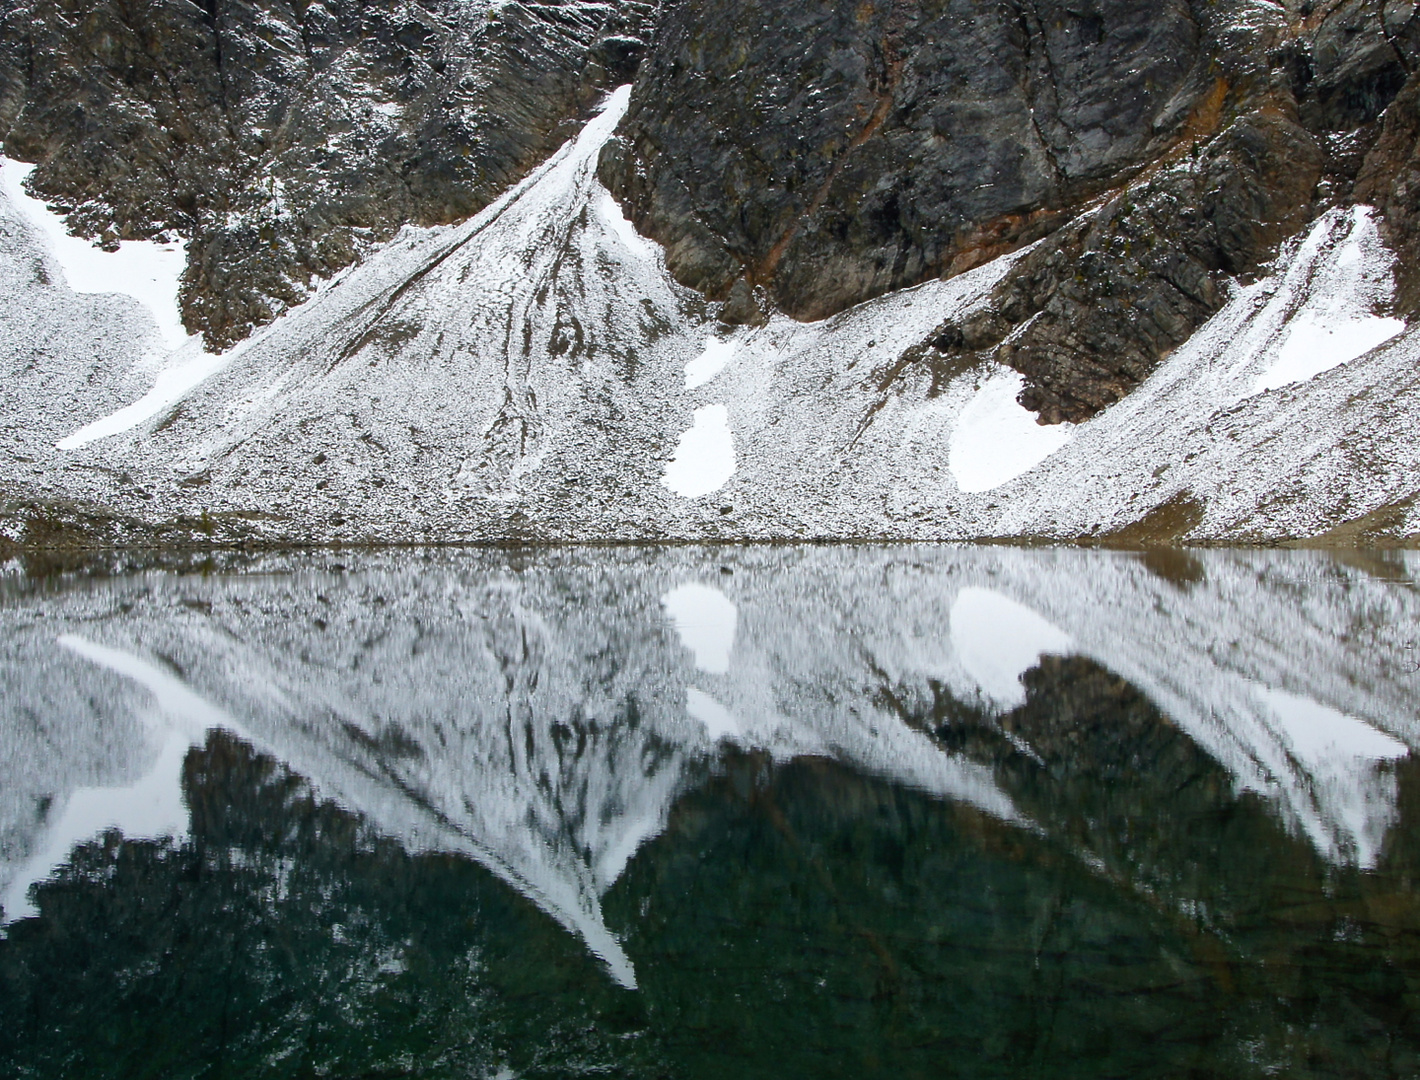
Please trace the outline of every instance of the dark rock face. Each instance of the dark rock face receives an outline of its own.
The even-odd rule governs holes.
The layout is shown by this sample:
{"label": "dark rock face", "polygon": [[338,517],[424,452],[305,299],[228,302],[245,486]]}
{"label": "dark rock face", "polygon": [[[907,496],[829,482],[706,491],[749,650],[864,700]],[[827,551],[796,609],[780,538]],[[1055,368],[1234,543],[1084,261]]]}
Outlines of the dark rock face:
{"label": "dark rock face", "polygon": [[1020,261],[998,288],[990,315],[962,331],[960,343],[964,349],[989,352],[1028,377],[1020,402],[1047,423],[1085,420],[1129,392],[1224,303],[1223,276],[1248,274],[1283,239],[1306,224],[1312,212],[1311,196],[1322,174],[1324,155],[1314,139],[1286,115],[1259,111],[1240,118],[1197,154],[1114,197],[1099,211],[1060,230]]}
{"label": "dark rock face", "polygon": [[640,228],[667,246],[670,269],[683,282],[722,300],[738,278],[766,289],[773,303],[799,318],[817,318],[883,292],[979,262],[1000,245],[1039,235],[1055,211],[1080,201],[1148,158],[1186,120],[1192,75],[1202,59],[1200,29],[1185,0],[1146,6],[1113,0],[1093,4],[926,2],[794,4],[778,0],[732,0],[714,5],[682,4],[673,10],[638,82],[620,139],[603,156],[603,176]]}
{"label": "dark rock face", "polygon": [[1420,311],[1420,75],[1413,75],[1386,111],[1378,138],[1365,159],[1356,183],[1355,196],[1360,201],[1377,206],[1382,212],[1382,234],[1397,253],[1397,308],[1406,313]]}
{"label": "dark rock face", "polygon": [[1404,0],[1382,3],[1371,0],[1337,0],[1317,5],[1304,19],[1298,36],[1302,47],[1293,56],[1294,87],[1306,126],[1315,131],[1348,132],[1374,121],[1385,110],[1420,59],[1420,24],[1414,4]]}
{"label": "dark rock face", "polygon": [[0,7],[0,132],[9,155],[40,164],[31,181],[36,193],[67,209],[72,230],[112,242],[178,232],[190,238],[190,262],[182,299],[184,321],[216,348],[226,347],[306,297],[311,280],[351,264],[363,249],[408,223],[425,225],[455,221],[473,214],[556,149],[602,90],[629,79],[656,9],[639,1],[511,3],[488,10],[456,0],[105,0],[29,0]]}
{"label": "dark rock face", "polygon": [[[1028,380],[1021,400],[1047,423],[1085,420],[1129,392],[1223,304],[1225,277],[1248,276],[1332,201],[1346,199],[1365,165],[1364,190],[1385,209],[1392,243],[1413,235],[1401,162],[1415,144],[1414,104],[1387,109],[1415,66],[1420,30],[1415,4],[1353,1],[1290,8],[1177,0],[1153,6],[1098,0],[1070,5],[1031,1],[983,5],[943,1],[804,7],[782,0],[735,0],[726,4],[677,6],[646,63],[620,136],[604,153],[601,173],[639,228],[667,246],[669,268],[683,282],[725,303],[727,322],[759,317],[753,297],[803,319],[819,318],[889,290],[956,273],[1043,237],[1000,284],[992,312],[968,327],[945,324],[886,374],[882,383],[922,362],[945,371],[989,356],[1018,369]],[[1385,129],[1383,162],[1366,156]]]}

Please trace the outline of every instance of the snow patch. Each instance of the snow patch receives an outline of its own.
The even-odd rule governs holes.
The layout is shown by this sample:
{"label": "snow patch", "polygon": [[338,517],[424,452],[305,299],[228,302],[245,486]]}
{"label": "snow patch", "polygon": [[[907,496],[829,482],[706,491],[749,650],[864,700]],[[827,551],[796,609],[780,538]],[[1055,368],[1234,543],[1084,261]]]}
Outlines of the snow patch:
{"label": "snow patch", "polygon": [[696,498],[712,493],[727,484],[736,469],[733,435],[729,428],[727,407],[720,403],[699,408],[694,411],[692,428],[681,435],[672,460],[667,464],[662,483],[675,494],[685,498]]}
{"label": "snow patch", "polygon": [[1035,416],[1016,401],[1024,386],[1023,375],[1002,367],[989,376],[958,416],[950,441],[949,466],[960,491],[971,494],[988,491],[1026,473],[1070,441],[1076,427],[1072,424],[1040,425]]}
{"label": "snow patch", "polygon": [[626,218],[620,206],[610,192],[603,188],[595,200],[594,205],[599,219],[627,251],[637,258],[643,260],[654,260],[659,250],[656,245],[639,234],[632,223]]}
{"label": "snow patch", "polygon": [[974,586],[961,589],[951,609],[949,619],[951,640],[958,660],[986,699],[1005,711],[1025,704],[1026,694],[1020,677],[1038,662],[1042,654],[1063,655],[1072,651],[1075,645],[1069,636],[1029,608],[994,591]]}
{"label": "snow patch", "polygon": [[[1394,289],[1393,271],[1394,257],[1381,241],[1373,210],[1363,205],[1326,215],[1315,224],[1299,250],[1297,261],[1301,273],[1288,273],[1277,300],[1295,308],[1279,348],[1258,377],[1251,391],[1255,394],[1305,380],[1362,356],[1405,330],[1405,321],[1375,314],[1375,309],[1390,299]],[[1329,243],[1334,250],[1330,259],[1323,258]],[[1335,234],[1344,229],[1344,239],[1338,245]]]}
{"label": "snow patch", "polygon": [[70,235],[62,217],[26,193],[22,185],[36,166],[0,156],[0,189],[33,227],[43,235],[62,270],[69,288],[78,293],[117,293],[130,296],[145,306],[151,313],[168,348],[177,348],[190,337],[182,324],[178,302],[179,283],[187,263],[186,242],[121,241],[117,252],[106,251],[87,240]]}
{"label": "snow patch", "polygon": [[1253,392],[1260,392],[1303,381],[1354,359],[1391,339],[1405,329],[1406,323],[1399,319],[1369,315],[1349,317],[1346,313],[1306,312],[1293,321],[1274,362],[1258,379]]}
{"label": "snow patch", "polygon": [[685,366],[686,389],[694,389],[711,381],[726,367],[736,351],[735,343],[711,336],[706,339],[704,349],[699,356]]}
{"label": "snow patch", "polygon": [[665,595],[661,601],[670,616],[683,643],[693,654],[696,667],[708,673],[722,674],[727,672],[734,643],[738,616],[737,606],[718,589],[695,583],[689,583],[678,587]]}

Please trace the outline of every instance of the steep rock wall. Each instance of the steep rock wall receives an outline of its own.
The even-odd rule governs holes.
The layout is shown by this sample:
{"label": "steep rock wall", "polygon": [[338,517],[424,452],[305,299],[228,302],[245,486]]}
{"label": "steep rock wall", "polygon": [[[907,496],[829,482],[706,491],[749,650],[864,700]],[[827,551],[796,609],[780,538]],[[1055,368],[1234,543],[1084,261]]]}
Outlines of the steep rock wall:
{"label": "steep rock wall", "polygon": [[973,261],[972,249],[1029,235],[1048,217],[1140,163],[1185,120],[1205,54],[1198,22],[1184,0],[1147,7],[1109,0],[1097,5],[968,3],[957,0],[799,5],[776,0],[735,0],[714,6],[681,4],[672,11],[640,77],[620,140],[607,149],[602,174],[637,224],[668,246],[671,271],[683,282],[722,299],[741,277],[795,317],[815,318]]}
{"label": "steep rock wall", "polygon": [[[1349,2],[1312,5],[1171,2],[1158,7],[1094,0],[1089,4],[905,2],[801,8],[778,0],[675,6],[641,72],[626,122],[603,156],[601,174],[638,227],[666,245],[668,267],[678,280],[720,301],[727,322],[758,322],[769,305],[800,319],[817,319],[891,290],[956,273],[1032,241],[1045,240],[1002,281],[990,310],[970,327],[946,322],[900,364],[952,371],[989,358],[1011,365],[1027,378],[1020,400],[1046,423],[1085,420],[1126,395],[1223,305],[1226,279],[1251,277],[1284,240],[1337,201],[1345,201],[1384,127],[1396,162],[1415,144],[1403,117],[1381,119],[1413,68],[1420,28],[1413,5]],[[1402,196],[1376,198],[1382,166],[1369,166],[1368,189],[1386,211],[1391,242],[1403,248],[1412,231]]]}
{"label": "steep rock wall", "polygon": [[9,156],[40,163],[31,183],[35,193],[66,209],[72,230],[110,243],[177,232],[189,238],[190,263],[182,298],[184,322],[213,348],[226,348],[306,298],[312,280],[348,265],[404,224],[441,224],[468,218],[568,138],[602,90],[629,79],[655,7],[637,0],[490,5],[459,0],[101,0],[27,0],[0,6],[0,134]]}

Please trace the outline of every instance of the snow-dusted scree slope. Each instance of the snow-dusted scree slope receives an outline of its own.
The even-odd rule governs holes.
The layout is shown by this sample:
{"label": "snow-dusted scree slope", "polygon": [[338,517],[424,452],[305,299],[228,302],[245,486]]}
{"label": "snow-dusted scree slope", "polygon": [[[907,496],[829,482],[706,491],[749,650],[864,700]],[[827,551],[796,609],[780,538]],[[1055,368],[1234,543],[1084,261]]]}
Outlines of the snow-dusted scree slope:
{"label": "snow-dusted scree slope", "polygon": [[42,231],[26,226],[13,198],[3,206],[5,272],[15,279],[3,309],[6,426],[0,475],[16,495],[7,534],[23,541],[27,507],[47,499],[81,500],[157,525],[185,517],[244,521],[252,534],[277,541],[867,537],[1100,536],[1148,523],[1153,538],[1274,540],[1319,534],[1351,520],[1377,518],[1391,536],[1417,531],[1417,334],[1386,313],[1393,263],[1366,208],[1333,209],[1283,249],[1270,273],[1245,287],[1134,394],[1086,423],[1043,428],[1013,400],[1019,377],[993,365],[943,372],[914,351],[937,327],[980,310],[1019,252],[950,279],[881,297],[815,324],[775,316],[763,327],[724,328],[704,300],[670,280],[660,248],[637,234],[594,175],[597,155],[627,106],[622,87],[574,140],[478,216],[459,226],[411,229],[238,349],[218,359],[167,352],[132,301],[66,289]]}
{"label": "snow-dusted scree slope", "polygon": [[[184,749],[217,725],[274,755],[412,851],[455,851],[484,863],[587,943],[620,982],[634,984],[635,970],[602,916],[601,899],[644,843],[663,829],[675,800],[699,783],[729,746],[785,760],[812,755],[958,802],[1019,828],[1042,830],[999,786],[1010,760],[949,748],[930,718],[944,699],[956,702],[952,715],[1009,736],[1011,715],[1027,701],[1025,676],[1054,656],[1084,657],[1134,686],[1162,711],[1169,738],[1191,741],[1332,862],[1373,865],[1397,812],[1395,766],[1420,740],[1410,633],[1420,615],[1409,556],[1361,569],[1313,552],[1206,553],[1176,561],[1072,550],[751,547],[727,549],[571,549],[511,557],[496,552],[369,555],[348,565],[271,556],[232,576],[139,575],[42,589],[9,588],[0,600],[9,631],[0,647],[0,902],[9,921],[27,913],[27,888],[65,858],[70,846],[110,826],[149,836],[185,828],[177,777]],[[1081,754],[1109,732],[1063,713],[1058,725],[1080,724]],[[1039,761],[1031,742],[1013,735],[1005,755]],[[1083,841],[1060,837],[1089,866],[1100,856]]]}

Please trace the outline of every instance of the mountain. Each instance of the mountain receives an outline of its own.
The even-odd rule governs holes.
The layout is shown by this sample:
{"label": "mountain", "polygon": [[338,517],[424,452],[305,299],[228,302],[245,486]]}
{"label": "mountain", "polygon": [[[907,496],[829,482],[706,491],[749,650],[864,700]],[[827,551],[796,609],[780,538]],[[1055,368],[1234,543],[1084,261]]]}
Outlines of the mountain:
{"label": "mountain", "polygon": [[109,0],[82,8],[50,0],[20,0],[0,8],[0,124],[10,155],[40,163],[32,184],[67,211],[69,226],[106,244],[177,234],[187,239],[189,263],[182,289],[183,320],[213,348],[226,348],[308,296],[311,281],[348,265],[407,223],[426,225],[466,219],[541,161],[577,129],[576,119],[603,90],[630,77],[655,6],[639,3],[478,4],[457,0],[214,2],[167,0],[142,5]]}
{"label": "mountain", "polygon": [[[76,19],[59,4],[9,3],[0,22],[0,245],[7,285],[0,299],[1,544],[30,548],[148,543],[1023,538],[1121,543],[1407,543],[1419,533],[1416,438],[1416,104],[1420,17],[1406,4],[1175,0],[1153,9],[1120,2],[801,4],[770,0],[694,4],[173,3],[133,8],[115,2]],[[119,260],[165,264],[145,290]],[[112,248],[72,247],[54,218]]]}

